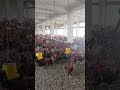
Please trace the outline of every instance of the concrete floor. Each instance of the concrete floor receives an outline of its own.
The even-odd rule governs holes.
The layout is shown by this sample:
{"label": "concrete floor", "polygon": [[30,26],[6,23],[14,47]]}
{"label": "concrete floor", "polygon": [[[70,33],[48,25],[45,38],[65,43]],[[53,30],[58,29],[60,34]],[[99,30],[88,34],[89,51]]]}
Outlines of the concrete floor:
{"label": "concrete floor", "polygon": [[35,72],[36,76],[35,74],[36,78],[35,85],[35,90],[85,90],[85,70],[84,61],[80,64],[81,63],[76,63],[76,68],[73,73],[72,76],[72,78],[69,78],[64,76],[63,67],[65,65],[69,63],[67,62],[61,62],[60,64],[45,66],[40,67],[36,65],[36,70]]}

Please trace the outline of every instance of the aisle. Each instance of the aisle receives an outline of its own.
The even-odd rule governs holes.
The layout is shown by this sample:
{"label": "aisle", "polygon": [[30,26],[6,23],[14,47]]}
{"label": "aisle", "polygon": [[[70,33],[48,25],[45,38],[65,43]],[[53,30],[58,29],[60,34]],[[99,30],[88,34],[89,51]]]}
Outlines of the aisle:
{"label": "aisle", "polygon": [[67,61],[66,63],[62,63],[54,65],[47,66],[41,67],[36,66],[36,70],[35,72],[36,76],[35,87],[36,85],[35,89],[38,90],[86,90],[84,89],[85,77],[85,72],[84,72],[85,70],[84,63],[81,64],[77,63],[76,65],[76,69],[73,73],[72,78],[68,79],[67,77],[64,77],[63,72],[63,66],[69,63]]}

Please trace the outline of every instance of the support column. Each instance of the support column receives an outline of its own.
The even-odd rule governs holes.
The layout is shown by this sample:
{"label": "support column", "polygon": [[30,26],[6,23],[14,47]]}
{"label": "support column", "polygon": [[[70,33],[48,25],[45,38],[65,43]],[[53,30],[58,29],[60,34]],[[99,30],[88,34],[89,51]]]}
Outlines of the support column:
{"label": "support column", "polygon": [[99,0],[99,25],[102,25],[102,0]]}
{"label": "support column", "polygon": [[85,11],[85,16],[86,14],[85,18],[86,22],[84,23],[86,23],[85,28],[85,35],[86,33],[85,38],[88,42],[90,40],[92,36],[91,32],[92,26],[92,0],[86,0],[85,7],[86,8]]}
{"label": "support column", "polygon": [[50,24],[50,34],[52,38],[54,35],[54,21],[51,21]]}
{"label": "support column", "polygon": [[[12,10],[9,9],[11,9],[10,5],[9,0],[5,0],[5,4],[6,2],[5,7],[5,15],[6,13],[5,17],[8,19],[10,14],[12,14],[8,12]],[[13,12],[12,11],[12,13],[13,13]]]}
{"label": "support column", "polygon": [[102,7],[103,15],[103,19],[102,17],[103,23],[102,21],[103,26],[106,26],[106,9],[107,5],[106,7],[107,3],[106,5],[107,1],[108,0],[103,0],[103,9]]}
{"label": "support column", "polygon": [[42,27],[42,35],[45,35],[45,24],[43,22]]}
{"label": "support column", "polygon": [[66,24],[64,24],[64,30],[65,34],[64,34],[66,37],[67,33]]}
{"label": "support column", "polygon": [[35,35],[38,34],[37,26],[35,24]]}
{"label": "support column", "polygon": [[39,25],[37,25],[37,28],[38,34],[42,34],[40,32]]}
{"label": "support column", "polygon": [[55,29],[54,32],[56,36],[57,34],[57,25],[55,25]]}
{"label": "support column", "polygon": [[106,22],[106,17],[105,19],[106,15],[106,0],[99,0],[99,23],[101,26],[105,26]]}
{"label": "support column", "polygon": [[80,25],[80,23],[78,21],[76,24],[76,36],[78,37],[79,36],[78,33]]}
{"label": "support column", "polygon": [[24,0],[17,0],[17,6],[18,10],[17,8],[18,12],[17,16],[19,21],[22,22],[24,18]]}
{"label": "support column", "polygon": [[68,31],[67,32],[68,42],[72,43],[73,41],[73,14],[71,13],[69,13],[67,17],[68,21],[68,27],[67,25]]}
{"label": "support column", "polygon": [[58,35],[58,28],[56,24],[56,35]]}

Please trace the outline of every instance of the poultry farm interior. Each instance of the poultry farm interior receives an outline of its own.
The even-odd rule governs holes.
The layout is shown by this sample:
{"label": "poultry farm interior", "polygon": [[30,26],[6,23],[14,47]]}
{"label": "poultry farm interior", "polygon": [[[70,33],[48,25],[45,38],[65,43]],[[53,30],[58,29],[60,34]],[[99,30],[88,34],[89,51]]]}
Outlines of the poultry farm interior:
{"label": "poultry farm interior", "polygon": [[[64,40],[66,40],[66,37],[59,36],[55,37],[52,39],[51,40],[50,35],[44,35],[46,36],[41,35],[37,35],[35,36],[36,48],[36,53],[40,51],[42,52],[43,59],[42,60],[38,60],[37,56],[36,58],[36,62],[35,75],[35,89],[38,90],[41,88],[42,89],[54,90],[58,89],[59,90],[63,89],[67,90],[78,89],[80,88],[85,89],[85,85],[84,87],[85,81],[85,67],[84,50],[82,53],[82,50],[74,49],[73,47],[74,45],[78,45],[78,47],[80,43],[75,42],[81,39],[77,38],[76,38],[72,44],[70,43],[65,42]],[[65,49],[67,48],[70,47],[71,53],[70,55],[65,53]],[[54,58],[54,62],[53,63],[52,57]],[[84,43],[84,39],[82,39],[83,44]],[[57,42],[56,40],[55,38],[57,38]],[[81,53],[79,52],[81,51]]]}

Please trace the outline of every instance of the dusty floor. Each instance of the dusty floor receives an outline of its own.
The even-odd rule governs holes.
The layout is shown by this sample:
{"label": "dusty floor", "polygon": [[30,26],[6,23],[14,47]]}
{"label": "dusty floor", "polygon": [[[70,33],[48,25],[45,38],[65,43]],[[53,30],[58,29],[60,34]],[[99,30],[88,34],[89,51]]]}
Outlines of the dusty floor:
{"label": "dusty floor", "polygon": [[76,64],[76,68],[73,73],[72,76],[72,78],[65,77],[63,73],[64,73],[63,70],[63,66],[67,64],[68,64],[68,60],[67,62],[61,62],[60,64],[45,66],[40,67],[36,65],[36,72],[35,70],[36,77],[35,86],[35,90],[85,90],[85,72],[84,61],[82,61],[82,63],[77,62]]}

